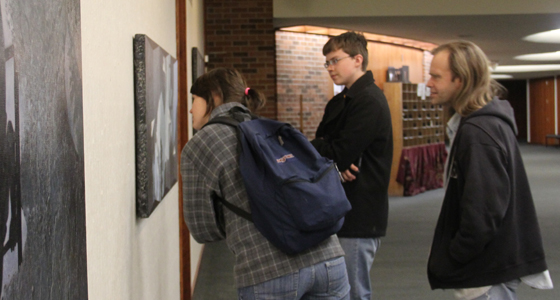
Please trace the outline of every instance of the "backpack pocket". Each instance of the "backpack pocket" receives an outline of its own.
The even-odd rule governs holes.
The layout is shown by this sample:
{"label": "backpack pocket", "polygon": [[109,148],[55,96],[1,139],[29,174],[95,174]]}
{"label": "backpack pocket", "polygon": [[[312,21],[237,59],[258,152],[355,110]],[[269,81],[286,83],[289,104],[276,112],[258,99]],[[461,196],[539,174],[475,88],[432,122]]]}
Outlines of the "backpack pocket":
{"label": "backpack pocket", "polygon": [[281,188],[284,200],[293,218],[294,223],[300,231],[315,231],[330,227],[337,223],[351,208],[350,204],[341,186],[339,175],[332,163],[327,165],[317,172],[317,176],[311,179],[293,178],[284,181]]}

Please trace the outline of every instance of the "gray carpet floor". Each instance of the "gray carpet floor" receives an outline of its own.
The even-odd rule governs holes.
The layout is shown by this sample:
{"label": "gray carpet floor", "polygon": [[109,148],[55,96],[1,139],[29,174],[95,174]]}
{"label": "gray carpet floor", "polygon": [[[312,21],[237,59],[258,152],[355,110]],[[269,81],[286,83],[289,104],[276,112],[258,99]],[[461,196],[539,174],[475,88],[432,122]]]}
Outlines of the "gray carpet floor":
{"label": "gray carpet floor", "polygon": [[[391,197],[390,202],[390,215],[387,236],[382,239],[381,247],[376,256],[371,273],[374,299],[394,300],[455,299],[450,291],[430,290],[426,274],[426,264],[433,233],[443,197],[443,189],[438,189],[410,197]],[[550,273],[557,286],[556,289],[544,291],[531,289],[524,285],[519,286],[518,295],[519,299],[531,299],[556,300],[560,299],[560,148],[531,145],[521,145],[523,156],[538,214]],[[233,257],[223,242],[206,244],[193,297],[194,300],[238,299],[233,282]]]}

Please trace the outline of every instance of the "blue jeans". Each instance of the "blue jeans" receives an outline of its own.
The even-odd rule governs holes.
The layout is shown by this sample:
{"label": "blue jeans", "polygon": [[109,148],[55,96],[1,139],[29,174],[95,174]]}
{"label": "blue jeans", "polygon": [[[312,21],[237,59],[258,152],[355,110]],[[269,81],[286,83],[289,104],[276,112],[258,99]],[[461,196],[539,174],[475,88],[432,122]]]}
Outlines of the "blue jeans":
{"label": "blue jeans", "polygon": [[374,259],[376,253],[380,245],[380,238],[339,238],[339,241],[346,254],[345,258],[348,272],[348,276],[351,288],[350,295],[352,300],[371,300],[371,287],[370,272]]}
{"label": "blue jeans", "polygon": [[520,283],[520,280],[515,280],[501,284],[495,285],[487,292],[483,295],[472,300],[516,300],[517,298],[516,291]]}
{"label": "blue jeans", "polygon": [[339,257],[331,260],[322,262],[309,267],[303,268],[296,272],[258,284],[238,289],[239,300],[287,299],[292,300],[306,299],[311,300],[317,299],[326,300],[348,300],[350,287],[348,281],[344,257]]}

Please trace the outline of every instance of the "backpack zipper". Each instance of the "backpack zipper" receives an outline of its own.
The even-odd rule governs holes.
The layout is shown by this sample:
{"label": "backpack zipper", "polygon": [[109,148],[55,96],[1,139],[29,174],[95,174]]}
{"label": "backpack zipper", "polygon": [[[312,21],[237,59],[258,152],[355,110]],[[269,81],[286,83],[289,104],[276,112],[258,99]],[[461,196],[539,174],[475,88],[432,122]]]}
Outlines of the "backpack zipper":
{"label": "backpack zipper", "polygon": [[[282,183],[283,185],[288,184],[299,182],[311,182],[311,181],[307,179],[297,178],[295,179],[288,179],[286,180]],[[334,162],[329,168],[324,171],[315,181],[316,182],[320,181],[323,177],[335,167],[335,166]]]}

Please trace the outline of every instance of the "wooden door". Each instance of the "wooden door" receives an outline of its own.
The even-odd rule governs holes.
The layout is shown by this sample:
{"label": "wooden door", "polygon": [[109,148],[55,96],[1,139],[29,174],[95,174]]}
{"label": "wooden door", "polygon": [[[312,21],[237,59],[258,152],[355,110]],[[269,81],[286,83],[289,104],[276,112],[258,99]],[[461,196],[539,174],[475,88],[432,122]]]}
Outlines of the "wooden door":
{"label": "wooden door", "polygon": [[507,89],[507,95],[505,95],[501,98],[508,100],[514,110],[515,117],[516,123],[518,130],[518,134],[517,138],[521,141],[527,141],[527,80],[504,80],[499,82],[501,84]]}
{"label": "wooden door", "polygon": [[557,129],[556,134],[560,134],[560,77],[557,77],[556,80],[556,89],[557,93],[556,102],[557,112],[555,120],[556,120]]}
{"label": "wooden door", "polygon": [[551,78],[532,79],[529,84],[530,92],[530,142],[537,144],[545,144],[545,136],[548,134],[553,134],[555,131],[555,89],[554,78],[550,77]]}

